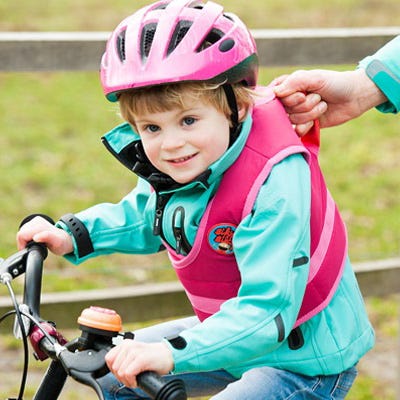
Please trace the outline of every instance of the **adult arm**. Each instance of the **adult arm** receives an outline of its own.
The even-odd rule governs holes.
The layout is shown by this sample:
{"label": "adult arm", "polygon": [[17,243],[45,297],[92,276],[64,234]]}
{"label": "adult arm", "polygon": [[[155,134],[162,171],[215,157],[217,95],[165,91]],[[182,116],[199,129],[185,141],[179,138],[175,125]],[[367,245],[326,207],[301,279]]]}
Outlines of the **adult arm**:
{"label": "adult arm", "polygon": [[383,47],[373,55],[361,60],[358,70],[341,72],[326,70],[297,71],[289,75],[282,76],[274,80],[276,96],[280,97],[290,117],[292,123],[296,125],[296,131],[301,135],[307,132],[313,124],[313,120],[320,119],[321,127],[335,126],[357,117],[373,107],[377,107],[381,112],[399,112],[400,108],[400,35]]}

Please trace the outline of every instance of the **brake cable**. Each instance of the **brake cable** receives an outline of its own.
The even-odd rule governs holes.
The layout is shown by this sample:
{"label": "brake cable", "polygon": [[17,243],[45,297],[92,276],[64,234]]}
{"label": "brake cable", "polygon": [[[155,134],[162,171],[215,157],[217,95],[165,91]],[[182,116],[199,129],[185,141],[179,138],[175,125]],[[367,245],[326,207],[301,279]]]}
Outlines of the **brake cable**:
{"label": "brake cable", "polygon": [[0,323],[7,317],[15,313],[21,333],[23,344],[23,357],[24,361],[19,392],[17,400],[23,400],[23,397],[25,390],[27,378],[29,362],[29,351],[28,346],[27,335],[24,324],[22,319],[22,315],[14,292],[11,285],[11,279],[3,279],[2,281],[7,287],[13,304],[14,310],[8,312],[0,319]]}

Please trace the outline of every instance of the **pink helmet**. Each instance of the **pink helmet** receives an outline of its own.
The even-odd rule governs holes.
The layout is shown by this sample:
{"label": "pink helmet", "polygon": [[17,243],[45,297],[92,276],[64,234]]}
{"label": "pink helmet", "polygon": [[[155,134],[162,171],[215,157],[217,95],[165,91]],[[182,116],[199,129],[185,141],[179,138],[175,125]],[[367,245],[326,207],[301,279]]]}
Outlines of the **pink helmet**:
{"label": "pink helmet", "polygon": [[139,10],[122,21],[112,33],[101,62],[101,80],[104,92],[110,101],[118,101],[118,93],[125,90],[147,86],[184,81],[210,81],[220,83],[234,83],[243,81],[251,87],[256,85],[258,69],[258,60],[255,41],[244,24],[236,15],[223,13],[223,7],[215,3],[189,0],[169,0],[156,2]]}

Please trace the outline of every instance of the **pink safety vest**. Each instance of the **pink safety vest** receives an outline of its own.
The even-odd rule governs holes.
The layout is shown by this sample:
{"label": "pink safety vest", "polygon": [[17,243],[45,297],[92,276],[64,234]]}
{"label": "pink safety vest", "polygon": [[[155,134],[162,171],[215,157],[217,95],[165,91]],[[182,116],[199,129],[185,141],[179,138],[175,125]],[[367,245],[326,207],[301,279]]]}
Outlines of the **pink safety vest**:
{"label": "pink safety vest", "polygon": [[340,281],[347,256],[347,239],[346,230],[337,208],[327,188],[317,160],[319,148],[319,129],[316,123],[314,130],[301,139],[295,133],[281,103],[271,94],[254,107],[252,128],[245,146],[235,163],[226,171],[215,196],[210,202],[201,221],[192,249],[187,256],[180,255],[167,245],[168,253],[179,278],[183,285],[194,310],[201,321],[218,311],[223,302],[237,295],[241,282],[241,278],[232,247],[232,239],[235,229],[251,211],[259,190],[267,178],[273,166],[289,155],[303,152],[311,171],[311,245],[310,272],[301,308],[294,327],[296,327],[316,314],[328,305]]}

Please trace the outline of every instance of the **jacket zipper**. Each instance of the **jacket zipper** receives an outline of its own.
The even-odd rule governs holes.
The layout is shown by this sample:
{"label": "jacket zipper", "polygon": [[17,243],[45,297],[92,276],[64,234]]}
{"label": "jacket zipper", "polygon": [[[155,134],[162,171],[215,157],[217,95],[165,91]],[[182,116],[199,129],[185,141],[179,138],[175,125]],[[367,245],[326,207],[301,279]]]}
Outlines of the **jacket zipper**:
{"label": "jacket zipper", "polygon": [[[185,211],[183,207],[179,206],[175,210],[173,215],[172,226],[174,236],[176,241],[175,250],[178,254],[188,254],[192,248],[185,234],[184,225]],[[176,220],[178,218],[178,214],[180,214],[180,220],[177,225]]]}
{"label": "jacket zipper", "polygon": [[171,195],[161,195],[157,193],[156,200],[156,206],[154,222],[153,227],[153,234],[157,236],[160,236],[165,240],[162,234],[162,223],[164,211],[166,205]]}
{"label": "jacket zipper", "polygon": [[[191,251],[191,246],[185,234],[184,229],[184,222],[185,212],[183,207],[179,206],[175,210],[173,214],[172,222],[172,226],[173,234],[175,238],[176,242],[175,247],[175,251],[179,254],[187,254]],[[166,243],[167,241],[163,233],[162,226],[165,207],[172,194],[156,194],[156,207],[153,228],[153,234],[162,238]],[[180,220],[178,224],[176,224],[176,220],[178,217],[178,213],[180,216]]]}

